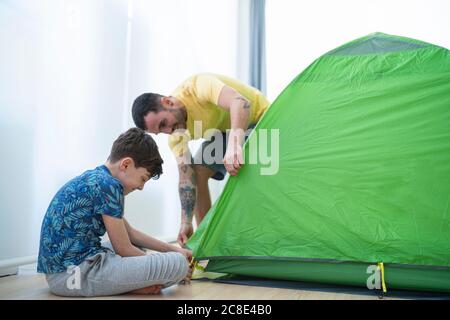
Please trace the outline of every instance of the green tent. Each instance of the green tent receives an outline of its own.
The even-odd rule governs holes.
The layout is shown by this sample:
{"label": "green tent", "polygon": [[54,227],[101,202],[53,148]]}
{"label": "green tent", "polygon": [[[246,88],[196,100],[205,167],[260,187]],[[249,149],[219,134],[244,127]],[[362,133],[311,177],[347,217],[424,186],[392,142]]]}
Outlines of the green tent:
{"label": "green tent", "polygon": [[248,159],[249,149],[263,130],[279,129],[279,171],[272,175],[260,174],[265,164],[245,164],[237,177],[230,177],[221,195],[188,243],[196,260],[207,260],[206,271],[278,279],[362,286],[372,288],[388,288],[441,291],[450,291],[450,55],[447,49],[416,40],[379,33],[374,33],[346,44],[321,56],[291,82],[270,107],[250,137],[244,148]]}

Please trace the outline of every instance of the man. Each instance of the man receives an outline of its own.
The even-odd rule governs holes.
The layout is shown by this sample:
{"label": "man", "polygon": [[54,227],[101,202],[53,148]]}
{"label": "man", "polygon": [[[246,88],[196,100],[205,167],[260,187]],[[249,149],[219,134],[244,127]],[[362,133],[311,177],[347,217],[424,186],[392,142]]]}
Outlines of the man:
{"label": "man", "polygon": [[[227,172],[231,175],[237,175],[243,163],[242,145],[245,139],[245,132],[249,127],[253,128],[269,106],[269,102],[260,91],[234,79],[225,76],[213,74],[199,74],[186,79],[170,96],[148,93],[140,95],[134,102],[132,109],[132,115],[136,126],[151,133],[163,133],[170,134],[169,144],[177,159],[179,170],[179,190],[182,213],[178,242],[183,246],[193,232],[192,220],[194,215],[198,226],[212,205],[208,185],[209,178],[222,180]],[[226,149],[223,160],[212,163],[203,157],[204,150],[209,148],[215,151]],[[212,140],[204,142],[192,161],[191,154],[188,147],[188,141],[192,139],[198,139],[204,137]],[[210,129],[217,129],[219,133],[211,137],[206,136]],[[222,159],[221,155],[213,154],[214,159]],[[222,141],[228,141],[222,148]],[[228,140],[224,137],[228,130]]]}
{"label": "man", "polygon": [[[129,292],[139,294],[158,294],[162,288],[176,284],[191,273],[188,262],[193,256],[190,251],[158,240],[135,229],[124,217],[124,197],[136,190],[143,190],[145,184],[151,179],[157,179],[162,173],[162,160],[154,140],[141,129],[133,128],[122,134],[115,140],[106,163],[73,178],[58,191],[51,202],[45,215],[42,225],[37,271],[45,274],[50,289],[54,294],[64,296],[102,296],[122,294]],[[101,245],[101,238],[107,232],[111,244]],[[142,248],[160,252],[148,256]]]}

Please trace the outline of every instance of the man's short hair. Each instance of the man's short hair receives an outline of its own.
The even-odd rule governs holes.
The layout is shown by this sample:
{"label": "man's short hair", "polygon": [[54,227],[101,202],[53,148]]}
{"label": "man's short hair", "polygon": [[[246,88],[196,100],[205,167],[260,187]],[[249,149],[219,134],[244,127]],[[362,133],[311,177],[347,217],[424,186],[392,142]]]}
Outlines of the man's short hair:
{"label": "man's short hair", "polygon": [[162,172],[162,165],[163,161],[159,153],[157,145],[151,136],[141,129],[137,128],[132,128],[121,134],[113,143],[109,158],[108,158],[110,162],[114,163],[126,157],[129,157],[133,159],[136,168],[143,167],[147,169],[152,179],[158,179]]}
{"label": "man's short hair", "polygon": [[145,123],[144,118],[149,112],[153,112],[157,113],[163,109],[161,102],[162,95],[153,93],[144,93],[136,98],[133,104],[132,109],[132,115],[135,125],[139,128],[143,130],[147,130]]}

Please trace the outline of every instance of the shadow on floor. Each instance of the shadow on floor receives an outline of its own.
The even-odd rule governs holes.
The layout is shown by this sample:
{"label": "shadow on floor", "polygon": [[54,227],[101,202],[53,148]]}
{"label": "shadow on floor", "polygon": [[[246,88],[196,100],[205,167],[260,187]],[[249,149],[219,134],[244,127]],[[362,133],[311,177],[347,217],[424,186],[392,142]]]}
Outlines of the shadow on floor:
{"label": "shadow on floor", "polygon": [[277,280],[268,279],[236,275],[226,275],[216,279],[201,278],[193,281],[210,281],[220,283],[242,285],[265,287],[285,289],[303,290],[324,292],[331,293],[336,293],[360,295],[364,295],[372,297],[377,296],[381,299],[384,297],[406,299],[429,300],[450,300],[450,293],[428,292],[400,290],[389,290],[389,288],[387,293],[377,290],[368,290],[367,288],[351,286],[337,285],[324,284],[308,282]]}

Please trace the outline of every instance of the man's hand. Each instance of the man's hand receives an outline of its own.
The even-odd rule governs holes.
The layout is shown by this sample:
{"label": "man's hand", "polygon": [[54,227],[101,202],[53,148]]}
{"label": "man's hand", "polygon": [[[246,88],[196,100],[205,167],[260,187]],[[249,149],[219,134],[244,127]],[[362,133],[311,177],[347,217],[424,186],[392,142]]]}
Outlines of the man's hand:
{"label": "man's hand", "polygon": [[229,139],[226,152],[223,160],[225,168],[230,175],[235,176],[237,174],[244,162],[243,155],[242,146],[244,143],[245,135],[245,131],[248,126],[250,117],[250,110],[251,108],[250,101],[234,89],[225,85],[222,89],[218,101],[218,105],[230,113],[231,130],[229,135]]}
{"label": "man's hand", "polygon": [[233,176],[237,175],[244,162],[243,157],[243,153],[241,145],[238,143],[234,143],[228,147],[226,151],[226,153],[223,160],[224,164],[225,167],[228,173]]}
{"label": "man's hand", "polygon": [[184,247],[186,243],[190,237],[193,233],[193,227],[192,223],[186,222],[182,222],[177,240],[180,246]]}

